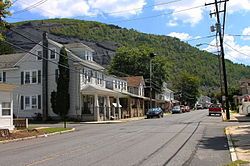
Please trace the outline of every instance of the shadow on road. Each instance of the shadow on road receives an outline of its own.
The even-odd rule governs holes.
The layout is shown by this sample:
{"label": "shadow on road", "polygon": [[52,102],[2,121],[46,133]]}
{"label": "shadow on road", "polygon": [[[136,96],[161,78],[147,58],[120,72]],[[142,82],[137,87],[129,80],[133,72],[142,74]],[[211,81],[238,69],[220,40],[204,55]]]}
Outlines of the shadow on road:
{"label": "shadow on road", "polygon": [[219,136],[217,137],[204,137],[204,139],[200,141],[199,146],[200,148],[207,149],[222,150],[228,150],[227,140],[225,136]]}

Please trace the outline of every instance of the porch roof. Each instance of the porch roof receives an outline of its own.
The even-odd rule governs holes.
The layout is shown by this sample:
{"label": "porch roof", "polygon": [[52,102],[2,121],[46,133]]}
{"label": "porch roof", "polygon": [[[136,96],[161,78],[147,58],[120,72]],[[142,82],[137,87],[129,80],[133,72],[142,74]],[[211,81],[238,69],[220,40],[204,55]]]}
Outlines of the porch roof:
{"label": "porch roof", "polygon": [[118,97],[123,97],[127,96],[119,92],[115,91],[105,88],[89,84],[85,86],[84,86],[81,91],[82,94],[91,95],[96,94],[105,96]]}
{"label": "porch roof", "polygon": [[0,83],[0,91],[8,92],[12,92],[17,86],[18,85],[4,83]]}

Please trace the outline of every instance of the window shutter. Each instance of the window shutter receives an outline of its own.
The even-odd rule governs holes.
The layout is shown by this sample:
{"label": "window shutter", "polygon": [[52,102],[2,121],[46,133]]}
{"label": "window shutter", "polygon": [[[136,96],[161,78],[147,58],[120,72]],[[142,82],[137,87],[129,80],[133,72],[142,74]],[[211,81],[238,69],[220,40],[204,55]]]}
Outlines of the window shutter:
{"label": "window shutter", "polygon": [[41,83],[41,70],[38,70],[38,83]]}
{"label": "window shutter", "polygon": [[55,71],[55,80],[57,84],[58,80],[59,75],[57,74],[59,74],[59,70],[57,68]]}
{"label": "window shutter", "polygon": [[21,106],[21,110],[25,109],[24,108],[24,96],[21,96],[21,102],[20,100],[21,104],[20,102]]}
{"label": "window shutter", "polygon": [[41,109],[41,95],[38,95],[38,109]]}
{"label": "window shutter", "polygon": [[6,82],[6,72],[3,72],[3,82]]}
{"label": "window shutter", "polygon": [[21,84],[24,84],[24,72],[21,72]]}

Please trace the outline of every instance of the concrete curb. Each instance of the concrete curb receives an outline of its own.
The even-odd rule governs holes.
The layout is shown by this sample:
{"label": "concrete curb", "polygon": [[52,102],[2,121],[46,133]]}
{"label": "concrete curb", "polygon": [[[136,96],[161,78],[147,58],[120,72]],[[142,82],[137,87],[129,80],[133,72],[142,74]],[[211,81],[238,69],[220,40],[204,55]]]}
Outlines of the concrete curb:
{"label": "concrete curb", "polygon": [[38,138],[46,137],[58,134],[61,134],[75,131],[75,128],[71,128],[73,129],[63,131],[57,132],[46,134],[34,136],[28,137],[20,138],[9,140],[0,141],[0,144],[10,143],[12,142],[16,142],[20,141],[33,139]]}
{"label": "concrete curb", "polygon": [[138,118],[130,118],[118,120],[114,120],[104,121],[96,121],[84,122],[80,122],[80,124],[112,124],[125,123],[133,121],[137,121],[145,119],[145,117],[140,117]]}
{"label": "concrete curb", "polygon": [[227,127],[226,126],[225,131],[227,137],[229,149],[231,157],[231,160],[234,161],[238,160],[237,153],[236,155],[236,151],[233,144],[231,134],[230,135],[229,128],[231,127]]}

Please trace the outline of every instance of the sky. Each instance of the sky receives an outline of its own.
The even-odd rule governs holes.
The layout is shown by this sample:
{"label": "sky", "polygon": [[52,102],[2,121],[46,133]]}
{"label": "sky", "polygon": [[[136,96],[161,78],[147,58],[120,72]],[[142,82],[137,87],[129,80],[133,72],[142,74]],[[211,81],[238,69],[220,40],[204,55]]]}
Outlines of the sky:
{"label": "sky", "polygon": [[[13,0],[13,4],[10,10],[13,14],[5,19],[9,22],[17,22],[22,21],[55,18],[71,18],[85,20],[96,21],[104,23],[117,25],[124,28],[134,29],[140,32],[161,35],[176,37],[185,42],[200,49],[215,53],[217,52],[215,32],[210,32],[210,27],[215,25],[216,21],[216,17],[214,15],[210,18],[210,13],[215,11],[215,5],[204,5],[215,2],[212,0],[73,0]],[[240,64],[250,65],[250,0],[230,0],[227,2],[225,31],[224,42],[225,58]],[[222,11],[224,3],[218,6]],[[221,15],[221,20],[222,22],[223,15]]]}

